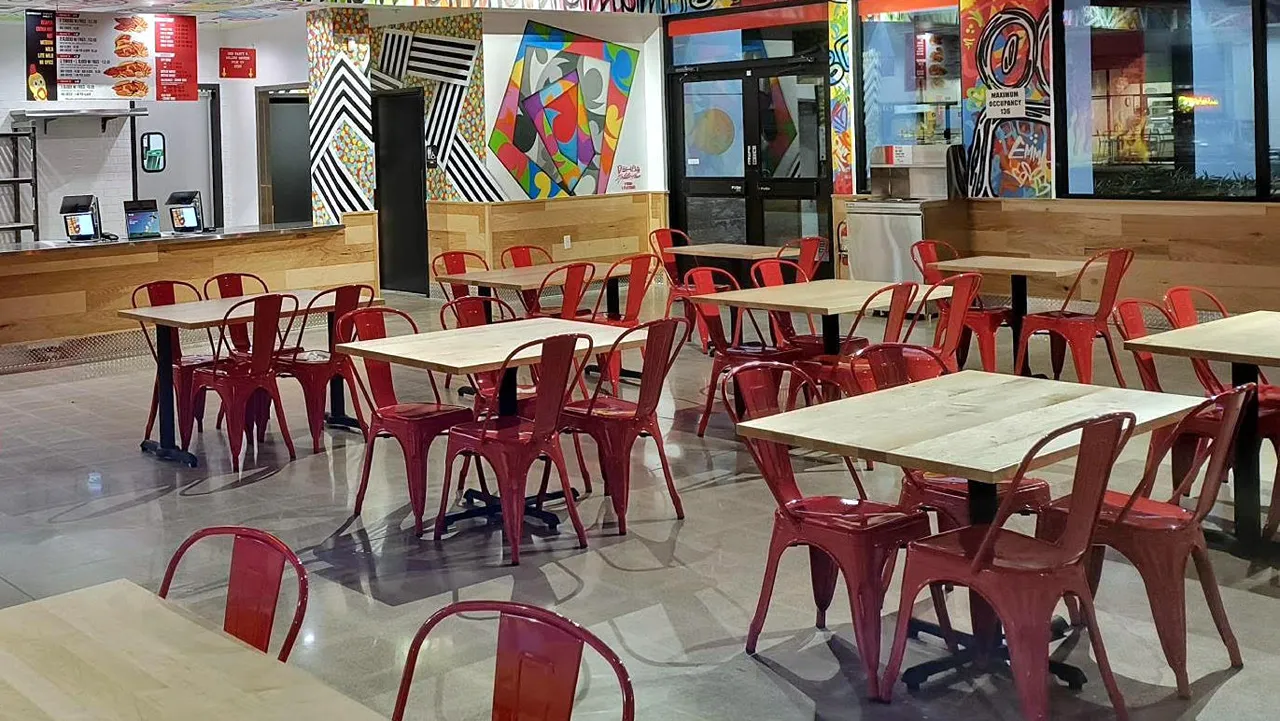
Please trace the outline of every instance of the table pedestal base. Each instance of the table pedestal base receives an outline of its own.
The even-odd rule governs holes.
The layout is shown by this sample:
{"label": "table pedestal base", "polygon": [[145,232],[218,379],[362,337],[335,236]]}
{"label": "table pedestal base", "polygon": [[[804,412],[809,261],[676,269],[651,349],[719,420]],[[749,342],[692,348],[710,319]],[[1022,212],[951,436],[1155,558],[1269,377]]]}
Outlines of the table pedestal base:
{"label": "table pedestal base", "polygon": [[329,428],[339,428],[363,432],[363,428],[357,419],[344,414],[336,415],[330,413],[326,413],[325,418],[325,425]]}
{"label": "table pedestal base", "polygon": [[[477,489],[467,489],[462,497],[469,506],[459,511],[446,514],[446,527],[452,525],[458,521],[476,518],[500,518],[502,513],[500,497]],[[539,521],[546,525],[549,531],[553,533],[557,532],[561,519],[556,513],[542,509],[542,505],[546,502],[565,498],[563,491],[547,492],[541,496],[525,497],[524,508],[525,516]],[[577,490],[573,489],[574,500],[579,496]]]}
{"label": "table pedestal base", "polygon": [[[976,640],[974,635],[952,630],[952,636],[961,649],[959,653],[919,664],[909,668],[902,675],[902,680],[910,691],[915,691],[931,677],[974,664],[983,672],[1006,668],[1009,659],[1008,648],[1002,644],[984,654],[978,654]],[[1088,679],[1084,671],[1072,665],[1050,659],[1049,671],[1073,690],[1081,690]],[[915,640],[921,632],[945,640],[945,635],[938,624],[913,618],[909,626],[908,636]],[[1060,640],[1066,636],[1070,628],[1069,622],[1062,618],[1054,618],[1051,629],[1051,640]],[[993,661],[999,662],[998,666],[993,665]]]}
{"label": "table pedestal base", "polygon": [[164,447],[160,442],[152,440],[145,440],[140,443],[140,448],[143,452],[152,454],[161,460],[180,462],[192,468],[198,467],[198,457],[193,454],[176,447]]}

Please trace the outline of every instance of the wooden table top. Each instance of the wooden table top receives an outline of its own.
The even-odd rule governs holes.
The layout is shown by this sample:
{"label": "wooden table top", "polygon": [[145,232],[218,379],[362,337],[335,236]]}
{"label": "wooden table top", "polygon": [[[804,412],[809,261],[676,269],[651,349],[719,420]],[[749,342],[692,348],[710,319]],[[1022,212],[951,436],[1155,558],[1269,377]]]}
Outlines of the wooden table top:
{"label": "wooden table top", "polygon": [[[435,276],[437,282],[448,284],[461,284],[505,290],[522,291],[538,290],[547,276],[556,269],[569,263],[561,263],[537,265],[520,268],[481,270],[474,270],[459,274]],[[595,280],[602,280],[613,264],[609,263],[593,262]]]}
{"label": "wooden table top", "polygon": [[[454,375],[462,375],[500,369],[508,355],[517,347],[528,342],[567,333],[579,333],[591,336],[596,351],[607,350],[626,329],[607,325],[555,318],[534,318],[503,323],[340,344],[335,348],[341,353]],[[534,348],[513,361],[518,365],[529,365],[539,362],[540,356]],[[637,348],[644,343],[645,332],[631,335],[624,344],[623,349]]]}
{"label": "wooden table top", "polygon": [[1124,342],[1124,346],[1127,350],[1224,362],[1271,366],[1280,365],[1280,312],[1268,311],[1255,311],[1197,324],[1188,327],[1150,335]]}
{"label": "wooden table top", "polygon": [[[828,279],[770,287],[745,289],[698,296],[698,300],[716,305],[818,315],[830,315],[859,312],[869,296],[888,285],[884,282]],[[891,302],[891,294],[884,294],[870,309],[877,310],[888,308]],[[932,299],[937,300],[950,298],[951,287],[938,288]]]}
{"label": "wooden table top", "polygon": [[74,719],[220,721],[386,721],[382,717],[295,667],[281,662],[225,634],[205,627],[168,602],[129,581],[116,581],[0,610],[0,721],[67,721]]}
{"label": "wooden table top", "polygon": [[[1095,386],[1010,375],[965,371],[952,375],[745,422],[737,425],[738,434],[805,448],[987,482],[997,482],[1012,477],[1026,452],[1047,433],[1071,422],[1115,411],[1131,411],[1137,416],[1139,433],[1175,423],[1205,399],[1197,397]],[[1051,444],[1032,466],[1038,468],[1075,456],[1079,440],[1079,433]]]}
{"label": "wooden table top", "polygon": [[[727,243],[708,243],[685,246],[676,246],[667,250],[670,254],[751,261],[776,258],[780,249],[776,247]],[[792,247],[783,253],[784,258],[799,257],[799,248]]]}
{"label": "wooden table top", "polygon": [[[219,327],[229,309],[240,302],[256,297],[262,294],[251,294],[240,297],[181,303],[166,306],[146,307],[118,311],[118,316],[145,323],[191,330]],[[292,304],[287,301],[282,309],[282,317],[303,314],[312,300],[323,291],[305,289],[280,291],[278,293],[296,296],[299,302],[297,314],[289,312]],[[326,313],[333,310],[333,299],[332,295],[312,308],[312,313]],[[233,316],[238,319],[252,320],[252,306],[245,306]],[[382,299],[374,299],[374,305],[382,305]]]}
{"label": "wooden table top", "polygon": [[[1077,276],[1086,264],[1084,260],[1052,259],[1000,256],[977,256],[947,260],[929,264],[934,269],[950,272],[974,272],[997,275],[1023,276],[1031,278],[1067,278]],[[1093,268],[1103,268],[1105,264],[1095,263]]]}

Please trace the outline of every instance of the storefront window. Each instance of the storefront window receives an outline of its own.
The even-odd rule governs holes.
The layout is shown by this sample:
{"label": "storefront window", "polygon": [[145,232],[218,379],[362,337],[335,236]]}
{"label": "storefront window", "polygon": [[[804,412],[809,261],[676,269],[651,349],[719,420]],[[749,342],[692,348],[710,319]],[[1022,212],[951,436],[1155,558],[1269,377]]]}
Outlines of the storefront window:
{"label": "storefront window", "polygon": [[1178,0],[1158,4],[1102,5],[1083,0],[1065,0],[1063,19],[1066,60],[1064,85],[1066,128],[1067,166],[1066,190],[1069,194],[1113,197],[1224,197],[1257,195],[1251,5],[1248,0]]}
{"label": "storefront window", "polygon": [[934,9],[877,12],[877,6],[888,3],[861,1],[863,103],[865,122],[865,138],[869,164],[875,165],[891,161],[891,146],[944,145],[961,143],[962,138],[960,114],[961,84],[960,62],[961,50],[958,6],[954,4]]}
{"label": "storefront window", "polygon": [[672,62],[677,66],[793,57],[813,53],[820,53],[825,57],[828,38],[827,23],[815,23],[808,25],[802,25],[741,29],[676,36],[672,38]]}

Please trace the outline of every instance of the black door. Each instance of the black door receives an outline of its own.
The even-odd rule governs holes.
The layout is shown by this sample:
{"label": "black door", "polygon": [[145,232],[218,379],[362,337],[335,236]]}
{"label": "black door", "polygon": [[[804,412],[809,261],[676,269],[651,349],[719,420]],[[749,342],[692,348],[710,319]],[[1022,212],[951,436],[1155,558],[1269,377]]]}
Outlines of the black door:
{"label": "black door", "polygon": [[679,105],[673,117],[672,139],[679,152],[673,156],[678,197],[674,199],[674,214],[696,243],[723,242],[775,246],[806,236],[830,237],[831,166],[829,157],[828,82],[826,66],[808,63],[775,68],[689,73],[673,78],[673,99]]}
{"label": "black door", "polygon": [[272,219],[276,223],[306,222],[312,219],[311,182],[308,142],[308,102],[305,96],[288,95],[270,98],[268,106],[269,118],[268,158],[271,187]]}
{"label": "black door", "polygon": [[424,144],[424,95],[420,88],[373,92],[373,116],[376,178],[375,207],[378,212],[381,277],[381,286],[386,289],[429,295],[429,253],[427,234]]}

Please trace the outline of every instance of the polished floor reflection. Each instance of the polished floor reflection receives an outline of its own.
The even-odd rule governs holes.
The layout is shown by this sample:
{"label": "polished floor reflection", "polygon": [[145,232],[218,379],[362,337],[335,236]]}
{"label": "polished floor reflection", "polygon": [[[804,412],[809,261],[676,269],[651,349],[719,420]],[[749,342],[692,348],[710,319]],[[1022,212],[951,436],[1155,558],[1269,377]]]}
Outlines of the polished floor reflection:
{"label": "polished floor reflection", "polygon": [[[293,381],[285,381],[286,406],[300,457],[291,464],[275,430],[239,476],[232,473],[224,435],[209,424],[193,448],[205,462],[198,470],[161,463],[137,452],[153,379],[144,359],[0,377],[0,561],[0,607],[123,577],[156,589],[171,551],[192,531],[211,524],[244,524],[270,530],[297,549],[312,576],[311,609],[291,662],[381,713],[390,715],[407,645],[418,625],[441,606],[456,599],[512,599],[556,609],[591,629],[620,653],[636,684],[639,719],[1018,719],[1013,683],[1004,675],[943,677],[914,695],[898,685],[892,706],[868,702],[845,600],[837,596],[828,630],[815,630],[806,554],[795,550],[785,558],[757,658],[746,656],[742,646],[760,583],[774,502],[723,413],[716,414],[705,439],[693,433],[710,362],[688,346],[668,383],[659,412],[687,518],[676,522],[652,444],[643,441],[635,451],[629,535],[620,538],[603,498],[587,496],[580,503],[591,547],[579,550],[567,523],[552,537],[528,522],[521,568],[506,567],[499,524],[466,523],[441,542],[412,535],[401,453],[394,443],[380,443],[364,514],[351,517],[364,445],[356,434],[329,430],[321,455],[309,451],[301,394]],[[1160,651],[1142,585],[1131,566],[1113,555],[1105,568],[1098,604],[1106,642],[1134,719],[1273,719],[1271,684],[1280,674],[1280,577],[1275,562],[1246,561],[1215,552],[1214,562],[1247,666],[1232,672],[1193,575],[1188,575],[1189,668],[1195,698],[1182,702]],[[455,720],[488,718],[496,626],[489,620],[448,621],[422,655],[408,718]],[[212,623],[219,622],[225,556],[199,548],[182,567],[173,595]],[[1086,639],[1072,637],[1056,651],[1092,673],[1082,693],[1057,686],[1051,697],[1054,719],[1112,718]],[[618,697],[611,673],[590,654],[575,719],[617,719]],[[835,459],[807,453],[797,462],[803,487],[813,492],[852,493],[847,473]],[[1147,443],[1140,438],[1124,454],[1112,484],[1124,490],[1136,485]],[[1160,360],[1166,389],[1199,394],[1188,363]],[[880,464],[866,476],[874,498],[897,498],[897,470]],[[390,304],[410,310],[426,327],[435,327],[438,303],[391,295]],[[396,371],[403,398],[425,397],[429,389],[419,373]],[[440,500],[443,446],[434,447],[428,509]],[[927,639],[909,644],[908,664],[940,655],[942,645]],[[1063,463],[1041,474],[1065,493],[1072,466]],[[890,590],[883,632],[888,647],[897,589]],[[1268,493],[1275,459],[1263,452],[1264,493]],[[964,620],[963,593],[951,595],[952,617]],[[599,469],[587,440],[589,468],[598,480]],[[1218,513],[1230,517],[1230,488]],[[1032,346],[1044,360],[1048,344]]]}

